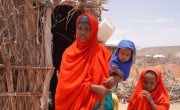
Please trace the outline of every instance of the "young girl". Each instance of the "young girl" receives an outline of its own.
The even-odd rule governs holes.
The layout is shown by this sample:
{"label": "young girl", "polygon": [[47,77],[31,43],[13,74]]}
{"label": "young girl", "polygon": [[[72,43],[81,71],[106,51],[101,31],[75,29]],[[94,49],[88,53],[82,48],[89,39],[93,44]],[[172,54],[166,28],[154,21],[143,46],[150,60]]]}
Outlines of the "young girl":
{"label": "young girl", "polygon": [[144,69],[141,74],[137,84],[132,95],[128,106],[128,110],[169,110],[170,100],[170,98],[164,84],[162,79],[160,70],[156,69],[158,68],[151,67],[147,67],[149,68]]}
{"label": "young girl", "polygon": [[[128,40],[124,40],[120,41],[114,53],[111,58],[110,63],[111,72],[110,73],[111,76],[103,81],[106,87],[111,88],[118,83],[121,79],[126,80],[128,78],[130,71],[130,69],[132,65],[135,55],[135,45],[132,41]],[[100,110],[102,109],[107,110],[113,110],[113,106],[109,106],[112,104],[112,94],[110,93],[106,98],[102,98],[100,102],[99,109]]]}
{"label": "young girl", "polygon": [[[107,79],[106,79],[105,83],[108,79],[113,79],[113,83],[116,84],[117,84],[120,79],[126,80],[128,78],[130,71],[130,69],[134,60],[135,54],[135,45],[132,41],[128,40],[123,40],[121,41],[120,41],[112,57],[111,58],[110,62],[111,72],[111,77]],[[106,83],[110,83],[112,80],[109,82]],[[118,76],[120,77],[117,77]]]}

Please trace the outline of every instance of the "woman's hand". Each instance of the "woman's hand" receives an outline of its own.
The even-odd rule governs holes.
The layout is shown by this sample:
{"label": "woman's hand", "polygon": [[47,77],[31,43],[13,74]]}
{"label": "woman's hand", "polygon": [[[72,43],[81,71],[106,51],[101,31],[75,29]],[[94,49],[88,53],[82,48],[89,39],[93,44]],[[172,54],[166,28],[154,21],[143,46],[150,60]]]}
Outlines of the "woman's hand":
{"label": "woman's hand", "polygon": [[101,85],[91,85],[91,89],[94,93],[95,92],[101,97],[107,96],[111,91],[112,90],[108,89]]}
{"label": "woman's hand", "polygon": [[103,84],[108,86],[108,88],[112,88],[119,82],[121,78],[118,76],[112,76],[103,80]]}
{"label": "woman's hand", "polygon": [[103,84],[106,88],[110,88],[109,89],[113,87],[115,83],[113,77],[112,76],[103,80]]}

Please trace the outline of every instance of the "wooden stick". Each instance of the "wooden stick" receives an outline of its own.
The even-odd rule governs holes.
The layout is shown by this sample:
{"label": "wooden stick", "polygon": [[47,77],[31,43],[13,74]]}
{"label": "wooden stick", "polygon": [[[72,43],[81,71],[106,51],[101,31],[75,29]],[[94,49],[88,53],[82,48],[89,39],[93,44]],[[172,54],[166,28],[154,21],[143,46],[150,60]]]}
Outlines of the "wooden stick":
{"label": "wooden stick", "polygon": [[13,93],[7,92],[5,93],[0,93],[0,97],[11,96],[32,96],[41,97],[42,95],[42,93],[38,92],[15,92]]}
{"label": "wooden stick", "polygon": [[[12,65],[11,67],[14,69],[36,69],[43,70],[41,69],[47,70],[51,70],[55,68],[53,67],[40,67],[26,66],[16,66]],[[4,64],[0,64],[0,68],[5,68],[5,65]]]}

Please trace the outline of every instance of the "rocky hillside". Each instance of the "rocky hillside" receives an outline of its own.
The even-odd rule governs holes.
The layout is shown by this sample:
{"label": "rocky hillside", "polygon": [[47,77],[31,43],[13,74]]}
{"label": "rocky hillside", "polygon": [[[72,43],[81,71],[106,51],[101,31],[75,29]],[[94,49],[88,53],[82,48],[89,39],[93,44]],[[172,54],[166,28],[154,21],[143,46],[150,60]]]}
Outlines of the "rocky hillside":
{"label": "rocky hillside", "polygon": [[172,58],[173,57],[179,57],[180,59],[180,46],[170,46],[166,47],[157,47],[145,48],[137,50],[137,56],[149,56],[158,55],[156,54],[161,55],[162,55],[166,57]]}
{"label": "rocky hillside", "polygon": [[169,47],[158,47],[146,48],[138,50],[137,49],[136,60],[137,58],[136,63],[139,65],[152,65],[167,64],[176,64],[180,65],[180,46],[173,46]]}
{"label": "rocky hillside", "polygon": [[144,48],[137,50],[137,54],[145,55],[150,54],[148,55],[159,54],[164,54],[165,56],[169,56],[170,54],[170,56],[174,54],[178,54],[176,53],[180,52],[180,46],[168,46],[166,47],[156,47]]}

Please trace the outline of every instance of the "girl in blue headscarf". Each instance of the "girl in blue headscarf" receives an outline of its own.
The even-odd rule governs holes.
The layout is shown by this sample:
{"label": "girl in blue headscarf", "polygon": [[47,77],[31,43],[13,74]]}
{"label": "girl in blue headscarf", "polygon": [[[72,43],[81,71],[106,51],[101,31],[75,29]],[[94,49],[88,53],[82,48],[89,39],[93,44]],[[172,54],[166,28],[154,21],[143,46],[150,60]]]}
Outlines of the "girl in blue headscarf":
{"label": "girl in blue headscarf", "polygon": [[128,78],[130,71],[132,65],[135,57],[135,53],[136,49],[135,50],[135,45],[132,41],[128,40],[124,40],[120,41],[117,47],[110,60],[110,75],[112,75],[108,78],[104,80],[105,85],[107,85],[107,87],[111,88],[115,85],[122,79],[122,80],[126,80]]}
{"label": "girl in blue headscarf", "polygon": [[[130,69],[134,60],[135,54],[135,45],[132,41],[128,40],[124,40],[120,41],[115,51],[110,60],[110,69],[111,67],[110,75],[112,75],[108,78],[104,80],[104,85],[105,83],[106,87],[111,88],[115,85],[117,85],[120,80],[126,80],[128,78],[130,71]],[[100,100],[98,110],[101,110],[101,108],[105,110],[116,110],[113,108],[119,108],[117,107],[113,107],[113,103],[112,94],[111,92],[105,99],[101,99],[101,102]]]}
{"label": "girl in blue headscarf", "polygon": [[122,76],[123,80],[126,80],[128,78],[130,71],[130,69],[132,65],[135,55],[135,45],[132,41],[128,40],[124,40],[120,41],[112,57],[111,56],[110,65],[112,71],[111,75],[113,76],[115,75]]}

